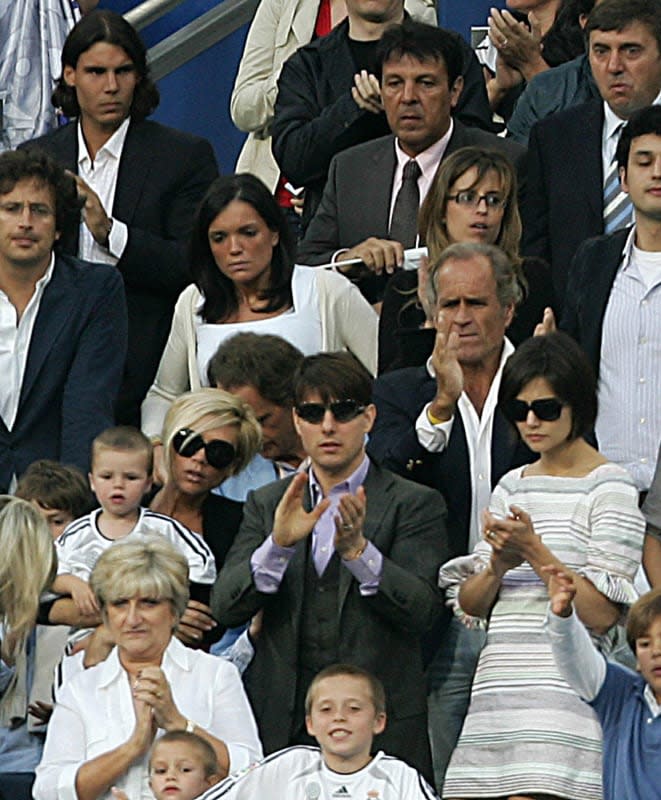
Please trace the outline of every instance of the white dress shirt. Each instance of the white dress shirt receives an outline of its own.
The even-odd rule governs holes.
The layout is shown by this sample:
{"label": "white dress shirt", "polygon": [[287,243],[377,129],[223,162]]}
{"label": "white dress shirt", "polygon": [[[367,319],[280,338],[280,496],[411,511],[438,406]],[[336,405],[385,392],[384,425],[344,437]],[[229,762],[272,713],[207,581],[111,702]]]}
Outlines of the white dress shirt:
{"label": "white dress shirt", "polygon": [[44,290],[52,278],[54,269],[55,257],[51,255],[50,263],[43,277],[36,282],[35,290],[19,320],[15,307],[4,292],[0,290],[0,374],[3,378],[0,382],[0,414],[8,430],[11,431],[15,422],[31,339]]}
{"label": "white dress shirt", "polygon": [[[116,189],[118,170],[130,121],[128,117],[96,154],[94,161],[90,158],[80,123],[77,128],[78,138],[78,174],[97,194],[108,217],[112,219],[112,212]],[[116,264],[123,253],[128,240],[128,230],[125,224],[114,218],[107,249],[97,244],[85,223],[81,221],[79,243],[79,257],[85,261]]]}
{"label": "white dress shirt", "polygon": [[[616,115],[612,110],[606,101],[603,102],[604,120],[602,128],[602,167],[604,180],[615,157],[618,142],[622,127],[626,124],[626,121]],[[653,105],[661,105],[661,91],[653,101]]]}
{"label": "white dress shirt", "polygon": [[[493,423],[504,363],[515,350],[509,339],[505,338],[499,366],[488,393],[481,416],[477,412],[466,393],[462,392],[457,403],[457,408],[463,422],[469,456],[471,481],[471,510],[468,552],[472,552],[475,545],[481,538],[481,511],[488,507],[492,490],[491,481],[491,454]],[[454,422],[454,415],[450,420],[435,425],[429,420],[428,411],[431,404],[427,403],[416,421],[416,432],[419,443],[427,451],[436,453],[441,452],[446,448]],[[427,369],[431,377],[435,379],[435,375],[430,358],[427,362]]]}
{"label": "white dress shirt", "polygon": [[[75,676],[63,686],[50,721],[42,760],[36,771],[37,776],[33,792],[34,800],[78,800],[75,784],[77,772],[83,764],[118,747],[129,739],[135,725],[135,714],[128,673],[122,668],[116,647],[104,662]],[[229,752],[231,772],[244,769],[263,755],[256,724],[237,669],[226,660],[187,648],[173,637],[164,654],[161,667],[170,685],[174,701],[180,712],[197,725],[225,742]],[[148,755],[146,754],[113,783],[132,800],[154,800],[148,785]],[[106,792],[100,800],[111,800],[111,792]]]}
{"label": "white dress shirt", "polygon": [[647,490],[652,483],[661,434],[661,416],[659,400],[661,396],[661,253],[644,252],[635,247],[635,226],[626,241],[621,263],[612,286],[603,321],[599,376],[599,411],[595,428],[600,450],[605,457],[628,470],[639,490]]}

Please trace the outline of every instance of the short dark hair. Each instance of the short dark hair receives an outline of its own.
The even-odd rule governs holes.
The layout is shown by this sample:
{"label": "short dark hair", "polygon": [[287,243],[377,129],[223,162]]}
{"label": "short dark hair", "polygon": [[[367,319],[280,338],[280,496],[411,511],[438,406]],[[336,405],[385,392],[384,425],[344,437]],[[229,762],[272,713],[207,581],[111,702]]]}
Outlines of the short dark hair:
{"label": "short dark hair", "polygon": [[301,404],[313,392],[317,392],[325,404],[333,400],[352,399],[362,405],[370,405],[372,395],[372,377],[368,371],[352,353],[344,352],[323,353],[305,357],[302,361],[294,378],[294,399],[296,405]]}
{"label": "short dark hair", "polygon": [[635,644],[637,639],[646,635],[653,622],[656,618],[661,616],[661,588],[657,588],[642,595],[631,607],[628,614],[626,626],[626,635],[628,644],[635,655],[636,652]]}
{"label": "short dark hair", "polygon": [[209,228],[214,219],[233,201],[241,201],[252,206],[271,231],[278,233],[279,240],[273,249],[269,288],[262,293],[262,298],[268,301],[263,310],[268,312],[284,308],[292,304],[291,279],[295,257],[295,246],[289,226],[285,217],[272,194],[262,181],[247,172],[220,177],[213,182],[202,199],[194,222],[191,236],[190,259],[191,274],[196,285],[204,297],[201,314],[206,323],[220,323],[239,308],[234,283],[221,273],[212,254],[208,237]]}
{"label": "short dark hair", "polygon": [[221,773],[216,752],[208,741],[195,733],[183,730],[175,730],[166,732],[160,737],[156,739],[151,748],[149,759],[149,765],[150,773],[155,750],[160,744],[175,743],[182,743],[190,745],[197,750],[204,770],[205,777],[208,778],[213,775],[220,775]]}
{"label": "short dark hair", "polygon": [[431,60],[443,62],[447,71],[449,88],[464,71],[464,52],[459,34],[449,30],[419,22],[407,17],[403,23],[390,26],[383,33],[377,49],[377,62],[380,66],[380,72],[385,63],[390,60],[398,60],[405,56],[410,56],[420,61]]}
{"label": "short dark hair", "polygon": [[[56,229],[60,234],[73,231],[80,221],[80,210],[85,201],[79,199],[74,178],[54,159],[36,147],[28,147],[19,150],[0,153],[0,195],[9,194],[20,181],[29,180],[44,184],[53,190],[55,206]],[[57,241],[54,247],[57,249]]]}
{"label": "short dark hair", "polygon": [[658,49],[661,54],[661,0],[603,0],[593,8],[588,18],[585,31],[588,38],[593,31],[621,31],[633,23],[638,22],[646,26],[656,39]]}
{"label": "short dark hair", "polygon": [[64,43],[61,56],[62,73],[56,83],[56,87],[52,95],[52,104],[69,117],[76,117],[80,115],[80,108],[77,98],[75,88],[67,85],[63,75],[65,67],[76,68],[79,56],[101,41],[122,48],[129,57],[135,68],[139,79],[135,89],[130,112],[132,119],[139,121],[150,115],[157,107],[160,100],[159,91],[150,76],[146,48],[136,30],[118,13],[105,9],[94,11],[84,16],[71,30]]}
{"label": "short dark hair", "polygon": [[242,386],[251,386],[268,401],[282,407],[293,407],[293,378],[303,358],[303,354],[285,339],[274,335],[245,332],[234,335],[220,345],[210,360],[207,369],[209,384],[229,391]]}
{"label": "short dark hair", "polygon": [[141,452],[145,454],[147,474],[151,474],[153,467],[153,447],[149,438],[137,428],[130,426],[116,426],[104,430],[92,441],[91,456],[91,462],[92,468],[99,452],[105,449],[129,452]]}
{"label": "short dark hair", "polygon": [[623,128],[617,145],[616,156],[618,167],[626,171],[632,142],[636,138],[650,133],[661,137],[661,106],[653,105],[636,111]]}
{"label": "short dark hair", "polygon": [[310,716],[314,693],[320,681],[330,677],[347,676],[362,679],[368,684],[373,705],[377,714],[386,712],[386,696],[383,684],[378,678],[368,671],[358,666],[352,664],[339,663],[328,666],[316,674],[311,683],[305,697],[305,715]]}
{"label": "short dark hair", "polygon": [[65,511],[75,519],[83,516],[91,511],[95,505],[93,496],[86,478],[78,468],[42,458],[30,464],[17,483],[15,495],[25,500],[37,502],[44,509]]}
{"label": "short dark hair", "polygon": [[501,410],[507,417],[510,404],[527,384],[537,378],[545,379],[559,399],[570,407],[572,415],[572,426],[568,440],[574,440],[590,432],[593,428],[597,413],[597,386],[593,369],[582,348],[568,335],[562,332],[556,332],[551,334],[529,338],[521,344],[509,358],[504,366],[498,399]]}

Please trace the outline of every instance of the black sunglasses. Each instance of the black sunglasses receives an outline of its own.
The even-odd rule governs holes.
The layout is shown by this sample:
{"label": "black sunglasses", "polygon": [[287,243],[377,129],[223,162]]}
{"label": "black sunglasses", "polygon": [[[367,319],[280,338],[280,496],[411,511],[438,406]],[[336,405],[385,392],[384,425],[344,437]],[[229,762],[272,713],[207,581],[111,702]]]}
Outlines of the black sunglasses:
{"label": "black sunglasses", "polygon": [[189,428],[183,428],[176,433],[171,442],[176,453],[184,457],[193,457],[199,450],[204,449],[207,462],[211,466],[217,469],[222,469],[232,464],[236,456],[235,446],[225,440],[215,439],[205,442],[202,436]]}
{"label": "black sunglasses", "polygon": [[334,401],[326,405],[319,403],[303,403],[295,407],[297,416],[309,423],[316,424],[321,423],[327,410],[330,410],[337,422],[348,422],[354,419],[365,410],[366,406],[360,405],[357,401],[350,399],[344,400]]}
{"label": "black sunglasses", "polygon": [[519,399],[514,399],[510,401],[506,409],[507,415],[510,419],[516,422],[522,422],[526,420],[528,414],[531,410],[538,419],[542,421],[555,421],[560,417],[564,403],[556,398],[543,398],[528,403]]}

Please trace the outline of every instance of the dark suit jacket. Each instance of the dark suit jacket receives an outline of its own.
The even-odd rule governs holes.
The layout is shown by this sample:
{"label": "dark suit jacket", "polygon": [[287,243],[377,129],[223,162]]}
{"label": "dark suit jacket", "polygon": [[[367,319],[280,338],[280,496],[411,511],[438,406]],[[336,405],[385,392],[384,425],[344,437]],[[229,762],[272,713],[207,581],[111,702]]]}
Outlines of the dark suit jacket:
{"label": "dark suit jacket", "polygon": [[[124,279],[129,318],[129,347],[125,379],[117,415],[122,420],[139,424],[139,406],[152,382],[169,332],[174,305],[179,294],[191,281],[188,266],[188,239],[197,205],[218,173],[214,152],[206,140],[146,120],[130,124],[120,162],[112,216],[128,225],[128,244],[117,266]],[[46,150],[68,169],[77,173],[77,123],[73,122],[26,145]],[[78,254],[78,238],[63,243],[68,253]]]}
{"label": "dark suit jacket", "polygon": [[566,295],[564,311],[559,327],[568,333],[582,346],[589,358],[598,377],[599,372],[603,324],[604,315],[618,268],[622,260],[623,251],[631,228],[626,228],[613,233],[588,240],[580,246],[572,263]]}
{"label": "dark suit jacket", "polygon": [[[472,494],[468,449],[461,414],[456,414],[447,447],[440,453],[430,453],[419,444],[415,428],[415,423],[424,406],[433,399],[437,385],[424,366],[400,369],[380,376],[374,383],[373,400],[377,408],[376,422],[369,439],[368,452],[371,458],[400,475],[440,491],[446,501],[448,509],[448,529],[451,557],[467,554]],[[491,471],[492,487],[510,469],[533,460],[535,455],[521,442],[517,432],[497,409],[493,426],[491,453]]]}
{"label": "dark suit jacket", "polygon": [[[393,183],[396,165],[395,137],[390,135],[351,148],[336,156],[331,163],[328,179],[320,205],[299,247],[298,260],[300,264],[313,265],[330,262],[333,254],[340,248],[350,248],[370,237],[388,238],[389,217]],[[519,144],[475,128],[468,128],[455,119],[453,132],[443,158],[464,147],[473,145],[500,150],[518,166],[524,161],[525,149]]]}
{"label": "dark suit jacket", "polygon": [[554,283],[556,303],[563,305],[570,265],[580,243],[586,239],[603,233],[603,172],[601,152],[601,140],[603,120],[603,105],[600,98],[558,113],[536,124],[532,129],[529,142],[527,180],[521,205],[523,225],[522,253],[527,256],[539,256],[550,265]]}
{"label": "dark suit jacket", "polygon": [[[352,98],[351,88],[354,84],[355,65],[348,41],[348,19],[328,34],[302,47],[285,62],[278,80],[278,92],[271,131],[273,153],[284,175],[296,186],[306,186],[305,206],[303,222],[305,228],[315,212],[321,197],[332,157],[343,150],[386,133],[388,129],[384,114],[381,120],[371,112],[360,109]],[[468,125],[476,125],[488,130],[494,130],[481,68],[471,48],[461,39],[465,54],[464,87],[455,112],[456,116]]]}
{"label": "dark suit jacket", "polygon": [[[371,464],[364,485],[368,502],[364,534],[383,553],[383,572],[376,596],[361,597],[358,583],[347,569],[341,567],[339,602],[340,647],[339,660],[358,664],[377,675],[384,681],[392,720],[426,714],[426,692],[421,659],[420,638],[442,612],[441,596],[436,587],[439,566],[449,557],[445,533],[445,506],[441,496]],[[308,546],[305,540],[298,543],[278,591],[270,596],[256,591],[250,568],[250,556],[272,531],[274,511],[291,479],[281,480],[251,493],[244,508],[244,520],[212,592],[213,615],[223,624],[234,627],[249,620],[261,607],[264,612],[261,632],[255,643],[256,656],[244,676],[266,754],[287,745],[294,722],[293,717],[298,668],[298,647]]]}
{"label": "dark suit jacket", "polygon": [[53,275],[43,294],[30,342],[16,419],[11,432],[0,417],[0,491],[6,492],[13,474],[19,475],[36,459],[47,458],[73,464],[87,472],[91,442],[98,433],[113,424],[113,406],[120,383],[125,359],[127,331],[126,307],[121,278],[115,269],[107,265],[92,264],[67,256],[56,257]]}

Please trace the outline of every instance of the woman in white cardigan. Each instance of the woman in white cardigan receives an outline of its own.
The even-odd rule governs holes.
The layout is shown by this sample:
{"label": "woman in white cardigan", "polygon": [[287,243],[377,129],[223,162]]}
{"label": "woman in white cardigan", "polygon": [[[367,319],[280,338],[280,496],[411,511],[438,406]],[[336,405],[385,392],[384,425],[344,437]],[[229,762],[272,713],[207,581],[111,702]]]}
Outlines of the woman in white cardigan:
{"label": "woman in white cardigan", "polygon": [[[261,179],[273,192],[276,188],[280,172],[271,152],[270,127],[272,123],[277,92],[277,82],[283,63],[299,48],[312,40],[321,0],[261,0],[250,28],[231,97],[230,110],[233,122],[241,130],[249,134],[237,161],[236,172],[251,172]],[[436,25],[436,0],[405,0],[406,9],[415,19]],[[331,23],[334,27],[347,15],[344,0],[331,0]]]}
{"label": "woman in white cardigan", "polygon": [[207,364],[221,342],[240,331],[275,334],[285,338],[307,355],[322,351],[349,350],[374,374],[376,370],[377,344],[377,315],[355,286],[339,274],[318,268],[293,266],[294,248],[288,226],[275,200],[263,183],[249,173],[218,178],[211,186],[200,206],[192,232],[191,270],[195,283],[184,290],[177,303],[170,333],[155,380],[142,406],[142,426],[147,435],[160,436],[164,418],[171,402],[184,392],[207,384]]}

